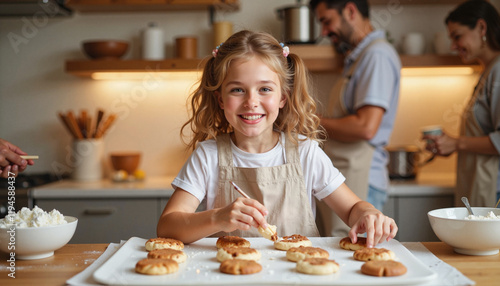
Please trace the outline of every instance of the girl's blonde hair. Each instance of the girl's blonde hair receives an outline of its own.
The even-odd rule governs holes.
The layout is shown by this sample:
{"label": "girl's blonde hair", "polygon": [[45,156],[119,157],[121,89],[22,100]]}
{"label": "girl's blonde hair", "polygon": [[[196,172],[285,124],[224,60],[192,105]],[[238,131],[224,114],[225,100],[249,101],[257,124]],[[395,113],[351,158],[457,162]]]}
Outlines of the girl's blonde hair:
{"label": "girl's blonde hair", "polygon": [[298,138],[297,134],[301,134],[310,139],[318,141],[323,137],[324,131],[319,124],[320,120],[316,113],[316,103],[309,91],[309,75],[302,60],[297,55],[290,53],[286,58],[283,52],[283,48],[277,40],[268,33],[244,30],[234,34],[220,46],[215,56],[206,57],[202,77],[198,87],[191,96],[191,108],[192,116],[182,127],[180,133],[183,138],[185,129],[189,127],[193,133],[191,140],[187,143],[189,149],[194,149],[197,143],[210,139],[215,138],[220,134],[232,132],[232,128],[224,116],[224,112],[219,106],[215,91],[219,90],[228,72],[232,62],[239,59],[247,60],[253,57],[257,57],[279,76],[282,94],[286,97],[286,104],[280,111],[274,125],[274,129],[284,132],[289,140],[298,145]]}

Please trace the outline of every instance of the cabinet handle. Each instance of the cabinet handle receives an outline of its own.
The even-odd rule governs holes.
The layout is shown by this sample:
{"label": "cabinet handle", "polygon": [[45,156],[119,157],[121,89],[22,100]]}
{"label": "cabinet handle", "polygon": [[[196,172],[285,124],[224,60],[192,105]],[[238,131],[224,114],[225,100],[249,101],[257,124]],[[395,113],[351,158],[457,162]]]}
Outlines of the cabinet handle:
{"label": "cabinet handle", "polygon": [[113,214],[116,210],[116,208],[110,207],[106,207],[104,208],[94,208],[86,209],[84,210],[84,214],[89,215],[108,215]]}

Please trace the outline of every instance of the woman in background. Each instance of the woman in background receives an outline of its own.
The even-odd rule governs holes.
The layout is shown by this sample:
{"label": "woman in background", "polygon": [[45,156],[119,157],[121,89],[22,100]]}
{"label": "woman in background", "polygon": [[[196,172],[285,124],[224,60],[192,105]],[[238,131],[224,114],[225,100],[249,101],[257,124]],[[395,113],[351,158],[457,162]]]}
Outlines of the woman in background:
{"label": "woman in background", "polygon": [[494,206],[496,201],[500,198],[500,181],[499,164],[500,142],[500,16],[494,7],[488,2],[481,0],[472,0],[463,3],[450,13],[445,21],[452,43],[452,49],[457,51],[462,61],[466,64],[473,64],[478,62],[485,68],[463,113],[459,137],[455,138],[446,134],[435,136],[426,135],[422,138],[431,139],[425,148],[439,155],[447,156],[457,151],[457,182],[455,200],[455,205],[461,205],[460,198],[464,196],[469,198],[473,206]]}

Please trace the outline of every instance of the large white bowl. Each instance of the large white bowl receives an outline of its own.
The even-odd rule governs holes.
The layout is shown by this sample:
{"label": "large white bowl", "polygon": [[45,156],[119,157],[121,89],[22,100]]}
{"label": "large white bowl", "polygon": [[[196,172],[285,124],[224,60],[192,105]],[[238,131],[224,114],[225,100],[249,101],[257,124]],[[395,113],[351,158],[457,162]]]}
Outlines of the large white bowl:
{"label": "large white bowl", "polygon": [[[490,220],[467,220],[465,219],[469,214],[465,207],[459,207],[455,208],[446,208],[433,210],[427,213],[432,228],[437,237],[442,241],[453,247],[455,252],[468,255],[493,255],[499,253],[500,245],[500,219]],[[475,215],[479,215],[486,216],[488,212],[492,211],[496,215],[500,215],[500,208],[473,207],[472,209]]]}
{"label": "large white bowl", "polygon": [[[54,255],[54,251],[62,247],[68,243],[74,234],[75,232],[78,220],[74,217],[69,216],[65,216],[65,220],[69,223],[60,225],[37,227],[21,227],[15,228],[14,232],[9,228],[0,228],[0,250],[10,254],[11,252],[15,253],[15,259],[29,260],[45,258]],[[15,237],[13,235],[15,231]]]}

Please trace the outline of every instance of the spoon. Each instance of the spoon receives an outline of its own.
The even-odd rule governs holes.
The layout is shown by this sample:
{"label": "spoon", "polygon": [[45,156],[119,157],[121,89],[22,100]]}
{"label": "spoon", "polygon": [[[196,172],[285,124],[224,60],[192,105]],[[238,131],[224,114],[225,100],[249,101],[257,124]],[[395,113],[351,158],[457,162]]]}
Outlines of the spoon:
{"label": "spoon", "polygon": [[468,210],[468,211],[470,215],[474,215],[473,211],[472,210],[468,200],[467,197],[462,197],[461,199],[462,201],[465,205]]}

